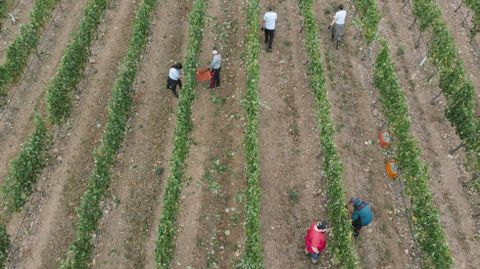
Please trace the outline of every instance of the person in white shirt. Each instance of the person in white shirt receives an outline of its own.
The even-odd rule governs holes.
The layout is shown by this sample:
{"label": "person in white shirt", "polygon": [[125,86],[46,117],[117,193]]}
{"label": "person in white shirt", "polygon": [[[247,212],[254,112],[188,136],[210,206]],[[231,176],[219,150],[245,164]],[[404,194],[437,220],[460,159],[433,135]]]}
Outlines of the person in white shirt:
{"label": "person in white shirt", "polygon": [[177,84],[181,90],[182,86],[181,75],[181,71],[183,67],[181,63],[177,63],[173,65],[172,65],[170,69],[169,68],[169,73],[167,81],[167,88],[171,90],[175,97],[179,98],[177,91],[176,92]]}
{"label": "person in white shirt", "polygon": [[265,42],[268,46],[268,50],[271,51],[272,47],[275,29],[275,24],[277,19],[277,15],[276,13],[272,11],[272,7],[268,7],[268,12],[265,13],[263,19],[262,29],[264,30],[265,36]]}
{"label": "person in white shirt", "polygon": [[212,73],[212,77],[210,83],[210,88],[213,89],[220,86],[220,78],[221,60],[221,56],[216,48],[213,48],[212,53],[213,55],[212,60],[209,66],[209,69]]}
{"label": "person in white shirt", "polygon": [[344,27],[347,14],[345,10],[344,9],[343,4],[339,4],[339,10],[336,12],[332,21],[328,28],[331,29],[331,37],[332,41],[336,41],[336,48],[338,49],[339,42],[340,42],[342,37],[344,34]]}

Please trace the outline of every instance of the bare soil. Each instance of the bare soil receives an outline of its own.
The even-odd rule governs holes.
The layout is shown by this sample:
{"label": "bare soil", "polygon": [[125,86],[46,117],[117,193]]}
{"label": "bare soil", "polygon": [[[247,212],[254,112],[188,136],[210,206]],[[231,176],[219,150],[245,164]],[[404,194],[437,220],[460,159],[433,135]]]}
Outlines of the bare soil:
{"label": "bare soil", "polygon": [[168,177],[169,161],[172,149],[173,136],[175,125],[175,111],[177,100],[165,87],[167,71],[171,63],[180,59],[184,48],[182,44],[186,43],[188,29],[186,16],[190,9],[190,2],[166,1],[159,4],[152,25],[152,34],[137,79],[135,87],[136,93],[132,118],[129,123],[128,132],[123,146],[118,155],[118,162],[114,170],[114,178],[111,189],[111,196],[104,203],[104,217],[99,227],[93,268],[154,268],[154,255],[155,245],[147,243],[150,237],[156,240],[156,233],[162,201],[164,182]]}
{"label": "bare soil", "polygon": [[212,56],[211,51],[213,46],[217,46],[222,56],[221,86],[213,90],[208,89],[208,83],[198,83],[197,88],[197,98],[192,106],[194,128],[191,136],[193,141],[187,164],[185,187],[182,191],[178,224],[179,228],[174,259],[171,268],[233,268],[240,260],[245,236],[243,226],[243,203],[245,186],[243,145],[244,119],[240,101],[244,94],[245,82],[244,64],[241,57],[245,50],[244,38],[245,28],[240,26],[245,25],[245,3],[239,4],[233,1],[224,2],[220,0],[215,0],[208,3],[208,15],[200,60],[202,66],[208,65]]}
{"label": "bare soil", "polygon": [[107,113],[107,105],[119,61],[126,51],[136,2],[132,1],[125,1],[119,2],[113,1],[110,5],[106,18],[102,24],[98,39],[91,48],[92,55],[86,71],[86,77],[80,84],[77,98],[78,102],[75,106],[70,120],[60,128],[56,128],[54,141],[51,150],[52,159],[42,175],[36,191],[31,200],[26,206],[24,212],[15,217],[9,225],[9,233],[14,235],[14,249],[9,268],[57,268],[66,253],[68,245],[74,236],[76,217],[74,210],[78,205],[80,197],[83,193],[93,165],[92,154],[93,149],[100,140]]}
{"label": "bare soil", "polygon": [[7,14],[6,18],[0,22],[0,63],[4,63],[5,59],[5,51],[8,46],[14,39],[20,31],[20,25],[26,25],[29,21],[29,15],[31,10],[33,6],[33,0],[13,0],[12,3],[13,3],[12,8]]}
{"label": "bare soil", "polygon": [[[309,88],[306,70],[307,60],[301,30],[301,14],[299,13],[297,1],[287,0],[275,6],[278,17],[272,51],[267,53],[263,35],[260,37],[261,51],[259,58],[260,70],[260,100],[261,101],[259,131],[261,184],[263,192],[261,213],[262,241],[264,251],[265,268],[316,268],[304,254],[304,237],[309,226],[315,219],[326,219],[324,180],[321,175],[321,155],[319,131],[316,125],[316,108],[313,94]],[[329,253],[323,253],[321,267],[332,267]],[[261,1],[262,5],[261,16],[266,11],[267,1]]]}
{"label": "bare soil", "polygon": [[45,37],[40,44],[36,54],[32,56],[30,64],[19,83],[13,86],[9,92],[7,104],[0,111],[0,153],[0,184],[7,174],[8,162],[15,157],[26,138],[31,132],[33,128],[33,112],[36,110],[42,111],[43,97],[45,85],[55,73],[65,49],[71,39],[70,33],[76,29],[83,13],[82,10],[88,0],[81,0],[79,1],[70,1],[62,2],[54,13],[55,15],[51,23],[53,25],[50,30],[45,32]]}
{"label": "bare soil", "polygon": [[474,205],[470,203],[464,191],[464,183],[471,177],[464,165],[465,153],[462,149],[452,154],[448,152],[461,143],[448,120],[444,117],[445,103],[443,97],[437,102],[431,103],[432,98],[440,91],[437,79],[430,79],[434,68],[430,65],[423,66],[418,65],[426,52],[422,42],[417,50],[414,45],[419,33],[416,27],[411,29],[407,27],[413,23],[413,17],[410,6],[394,2],[385,2],[379,6],[385,15],[381,25],[381,33],[388,39],[400,82],[407,98],[412,124],[413,133],[419,142],[423,158],[430,167],[431,188],[440,211],[440,218],[455,260],[455,268],[478,268],[480,264],[478,257],[474,255],[476,249],[480,248],[477,236],[480,230],[472,217]]}

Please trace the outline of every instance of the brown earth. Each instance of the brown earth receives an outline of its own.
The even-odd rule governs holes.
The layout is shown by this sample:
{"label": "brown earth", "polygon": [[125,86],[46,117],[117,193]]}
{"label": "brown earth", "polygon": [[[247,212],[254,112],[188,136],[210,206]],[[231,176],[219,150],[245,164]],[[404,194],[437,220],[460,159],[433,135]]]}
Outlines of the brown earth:
{"label": "brown earth", "polygon": [[188,29],[187,14],[190,9],[191,3],[180,3],[176,1],[166,1],[159,4],[152,26],[152,36],[143,59],[135,87],[137,93],[134,102],[134,107],[124,144],[118,155],[118,162],[114,170],[110,197],[104,203],[104,216],[100,224],[94,255],[94,268],[154,268],[154,244],[148,246],[147,242],[150,237],[156,238],[156,228],[158,224],[158,217],[162,202],[164,182],[168,177],[169,173],[168,169],[172,146],[175,123],[175,109],[177,100],[169,90],[165,89],[166,74],[171,63],[180,59],[185,47]]}
{"label": "brown earth", "polygon": [[244,118],[240,101],[244,93],[245,83],[244,64],[241,57],[246,48],[243,40],[245,33],[245,3],[239,4],[233,1],[225,2],[215,0],[208,3],[207,18],[200,62],[202,66],[207,65],[212,57],[211,48],[216,45],[222,55],[222,85],[213,91],[208,89],[208,83],[197,84],[197,98],[192,106],[194,128],[191,136],[193,141],[187,163],[185,187],[182,191],[178,221],[179,230],[177,235],[175,255],[171,268],[233,268],[240,259],[244,240],[243,219],[243,193],[245,188],[243,144]]}
{"label": "brown earth", "polygon": [[[278,18],[272,52],[266,52],[263,35],[260,37],[261,51],[259,58],[260,70],[260,114],[259,131],[261,184],[263,192],[261,213],[262,237],[265,268],[310,268],[314,267],[304,253],[304,237],[307,229],[314,219],[326,219],[324,180],[321,175],[321,155],[319,131],[316,125],[316,108],[313,94],[309,87],[305,68],[307,61],[301,30],[301,14],[299,13],[297,1],[287,0],[274,6]],[[332,267],[328,253],[322,257],[321,266]],[[267,1],[261,1],[261,17],[266,11]]]}
{"label": "brown earth", "polygon": [[362,235],[355,240],[362,265],[367,268],[418,268],[418,262],[415,257],[416,249],[413,243],[412,236],[404,210],[403,198],[401,194],[402,187],[398,182],[392,181],[385,175],[385,163],[389,155],[378,147],[377,138],[384,122],[375,105],[377,101],[372,83],[373,68],[368,58],[368,49],[361,33],[356,25],[351,22],[355,20],[352,4],[348,3],[345,8],[349,12],[344,43],[337,51],[330,41],[330,32],[326,30],[336,9],[336,1],[323,2],[317,1],[314,9],[319,25],[320,39],[326,70],[328,96],[332,105],[332,117],[337,130],[336,141],[341,160],[345,167],[344,179],[347,197],[356,196],[364,199],[370,203],[375,216],[372,224],[363,229]]}
{"label": "brown earth", "polygon": [[99,141],[106,118],[108,101],[115,77],[119,61],[126,52],[136,1],[126,1],[118,2],[114,1],[110,5],[106,18],[101,25],[97,40],[91,48],[92,55],[86,70],[86,78],[80,83],[77,101],[72,116],[64,126],[55,130],[55,136],[51,151],[52,159],[42,175],[36,191],[31,200],[26,206],[24,212],[15,217],[8,227],[10,234],[14,234],[14,250],[11,256],[10,268],[52,268],[57,267],[67,251],[68,244],[74,237],[76,217],[74,210],[79,203],[80,197],[85,189],[93,165],[92,150]]}
{"label": "brown earth", "polygon": [[82,10],[88,0],[82,0],[78,1],[69,1],[63,2],[57,9],[51,23],[53,27],[45,33],[44,38],[39,45],[37,53],[32,56],[29,67],[18,84],[10,88],[7,104],[0,111],[0,153],[0,184],[6,176],[8,162],[13,159],[20,149],[21,145],[26,139],[33,129],[33,112],[36,110],[42,110],[44,87],[49,80],[55,73],[65,49],[71,39],[70,33],[76,29],[83,13]]}
{"label": "brown earth", "polygon": [[479,234],[479,229],[472,217],[474,205],[470,204],[464,191],[464,183],[471,177],[464,166],[465,152],[461,150],[451,154],[449,151],[459,145],[460,141],[449,122],[444,116],[445,104],[443,97],[437,102],[432,105],[431,100],[440,91],[437,79],[430,79],[431,73],[436,69],[428,64],[422,67],[419,63],[426,53],[423,39],[418,50],[414,45],[419,34],[418,27],[408,28],[413,22],[413,15],[410,6],[395,2],[385,2],[379,6],[385,16],[381,25],[381,33],[388,38],[391,49],[391,53],[397,67],[397,74],[406,95],[412,122],[413,133],[419,142],[423,158],[429,166],[432,180],[430,185],[440,211],[441,222],[446,234],[455,262],[455,268],[480,268],[480,259],[474,255],[476,249],[480,249],[480,244],[475,237]]}
{"label": "brown earth", "polygon": [[[471,23],[472,11],[467,8],[464,3],[455,13],[455,11],[462,1],[458,0],[438,0],[436,1],[442,12],[443,19],[446,23],[448,28],[454,39],[461,58],[465,64],[465,69],[467,76],[473,83],[476,89],[477,113],[480,117],[480,76],[478,76],[478,70],[480,70],[480,34],[477,34],[474,39],[470,38],[470,31],[468,27],[472,26]],[[471,19],[467,19],[468,26],[463,24],[462,23],[469,10]]]}
{"label": "brown earth", "polygon": [[[20,25],[26,25],[29,21],[29,15],[31,10],[33,6],[33,0],[12,0],[12,8],[8,12],[6,16],[0,23],[0,63],[5,63],[5,51],[8,46],[14,39],[20,31]],[[10,14],[13,16],[14,20],[12,20]],[[48,29],[51,26],[47,26]]]}

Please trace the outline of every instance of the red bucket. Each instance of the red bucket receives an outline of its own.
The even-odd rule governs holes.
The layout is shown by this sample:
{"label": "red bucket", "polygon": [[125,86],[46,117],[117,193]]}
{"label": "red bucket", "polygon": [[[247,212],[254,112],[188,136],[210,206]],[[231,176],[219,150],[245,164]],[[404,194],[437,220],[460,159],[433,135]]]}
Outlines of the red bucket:
{"label": "red bucket", "polygon": [[209,81],[212,77],[210,70],[207,68],[203,69],[199,69],[196,74],[196,77],[198,81]]}
{"label": "red bucket", "polygon": [[382,130],[379,135],[379,146],[383,149],[389,149],[391,144],[391,134],[386,130]]}

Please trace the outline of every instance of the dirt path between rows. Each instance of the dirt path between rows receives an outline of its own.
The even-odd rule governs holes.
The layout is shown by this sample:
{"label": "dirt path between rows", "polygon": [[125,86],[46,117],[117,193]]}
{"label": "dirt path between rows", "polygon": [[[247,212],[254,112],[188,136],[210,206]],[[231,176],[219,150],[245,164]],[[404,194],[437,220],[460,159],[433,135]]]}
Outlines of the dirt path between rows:
{"label": "dirt path between rows", "polygon": [[327,28],[336,9],[336,2],[322,3],[318,0],[314,10],[319,24],[320,40],[325,63],[329,98],[332,105],[332,117],[337,129],[336,142],[341,159],[345,169],[344,180],[347,193],[347,197],[356,196],[364,199],[370,203],[375,216],[372,224],[363,229],[363,233],[355,240],[362,265],[367,268],[404,268],[417,268],[418,264],[414,257],[416,251],[408,224],[408,220],[404,213],[404,206],[401,194],[401,187],[398,182],[390,181],[385,174],[385,163],[387,159],[377,145],[377,138],[384,122],[378,110],[374,105],[377,101],[372,83],[373,68],[364,55],[367,50],[365,42],[357,27],[353,25],[353,5],[347,4],[346,9],[349,13],[345,37],[345,45],[336,50],[330,40],[330,34]]}
{"label": "dirt path between rows", "polygon": [[66,253],[68,245],[74,236],[76,216],[74,210],[80,201],[80,197],[85,189],[93,165],[92,154],[93,149],[100,140],[107,113],[107,106],[119,61],[125,54],[131,29],[136,2],[132,1],[113,1],[107,11],[106,19],[101,25],[98,39],[91,48],[92,55],[86,70],[86,77],[79,85],[79,94],[70,120],[61,128],[55,129],[55,139],[51,149],[52,159],[42,175],[35,194],[24,210],[26,213],[18,215],[9,225],[9,234],[15,234],[14,241],[15,250],[10,268],[56,268]]}
{"label": "dirt path between rows", "polygon": [[194,127],[191,135],[193,142],[187,162],[186,186],[182,191],[178,224],[179,228],[174,259],[171,268],[233,268],[239,261],[244,244],[243,213],[243,193],[246,187],[244,172],[243,136],[245,120],[240,102],[244,94],[245,82],[244,64],[242,58],[246,45],[243,41],[245,34],[245,3],[239,4],[233,1],[214,0],[209,2],[207,12],[208,16],[200,59],[201,65],[207,65],[212,57],[211,50],[213,46],[217,46],[222,56],[221,86],[213,91],[208,89],[208,83],[199,84],[196,89],[197,97],[192,107]]}
{"label": "dirt path between rows", "polygon": [[43,97],[45,85],[55,73],[65,49],[71,38],[70,35],[77,27],[83,13],[83,8],[88,1],[86,0],[81,0],[77,1],[68,1],[64,2],[57,8],[61,12],[56,12],[57,16],[51,22],[54,26],[47,34],[45,39],[39,45],[38,53],[34,55],[30,67],[23,76],[23,80],[13,87],[8,96],[8,103],[0,112],[0,153],[0,185],[6,175],[8,163],[18,152],[22,144],[33,129],[33,114],[34,110],[42,110]]}
{"label": "dirt path between rows", "polygon": [[[29,21],[30,13],[33,6],[33,0],[14,0],[13,7],[7,14],[3,21],[0,22],[1,27],[0,32],[0,63],[4,63],[6,55],[5,54],[6,49],[14,39],[20,31],[20,25],[26,25]],[[14,20],[11,18],[10,14],[13,16]]]}
{"label": "dirt path between rows", "polygon": [[118,155],[118,162],[114,170],[111,191],[111,196],[104,204],[104,216],[100,224],[94,256],[94,268],[144,268],[152,262],[146,259],[154,259],[154,247],[148,248],[146,241],[156,228],[156,214],[161,208],[164,183],[169,174],[168,170],[175,126],[175,111],[177,100],[165,86],[166,75],[171,62],[180,59],[183,51],[182,45],[186,41],[188,30],[187,16],[191,4],[174,1],[160,2],[152,26],[152,33],[137,80],[135,87],[137,93],[134,102],[133,115],[129,123],[129,131],[124,144]]}
{"label": "dirt path between rows", "polygon": [[[306,72],[307,61],[301,29],[301,14],[299,13],[297,1],[288,0],[273,6],[278,16],[272,53],[266,51],[263,34],[260,38],[261,44],[261,52],[259,57],[260,71],[260,114],[259,133],[261,184],[263,192],[261,213],[262,241],[264,252],[265,268],[314,268],[309,259],[305,257],[303,239],[307,229],[314,219],[326,219],[326,198],[323,179],[321,175],[321,155],[319,131],[316,125],[314,96],[309,87]],[[330,267],[329,254],[323,253],[321,266]],[[266,11],[268,1],[261,1],[261,17]]]}
{"label": "dirt path between rows", "polygon": [[[396,63],[398,76],[406,95],[413,127],[413,133],[419,142],[423,158],[429,166],[432,180],[430,185],[439,208],[442,225],[444,229],[455,260],[455,268],[480,268],[480,259],[474,254],[476,249],[480,249],[480,242],[474,238],[479,231],[472,217],[472,207],[469,203],[463,190],[463,183],[470,178],[464,166],[465,153],[461,150],[452,155],[448,154],[450,150],[459,145],[460,141],[450,124],[444,115],[445,101],[442,96],[440,103],[430,104],[431,100],[440,90],[438,86],[438,80],[434,79],[430,81],[428,79],[434,67],[430,65],[422,67],[418,64],[425,54],[424,44],[420,44],[418,51],[414,47],[415,38],[419,32],[409,30],[408,26],[413,22],[410,8],[404,8],[402,3],[387,2],[379,5],[385,15],[381,25],[381,33],[388,38],[392,53],[392,57]],[[404,12],[395,12],[402,9]]]}
{"label": "dirt path between rows", "polygon": [[[465,71],[467,76],[473,83],[476,89],[477,113],[480,113],[480,77],[478,73],[480,69],[480,34],[479,32],[473,40],[470,37],[470,30],[462,26],[462,23],[469,9],[464,4],[456,13],[455,10],[463,0],[436,0],[437,3],[442,12],[442,17],[455,41],[460,57],[465,62]],[[468,19],[469,26],[471,26],[471,19]],[[472,12],[470,9],[470,18],[472,17]]]}

